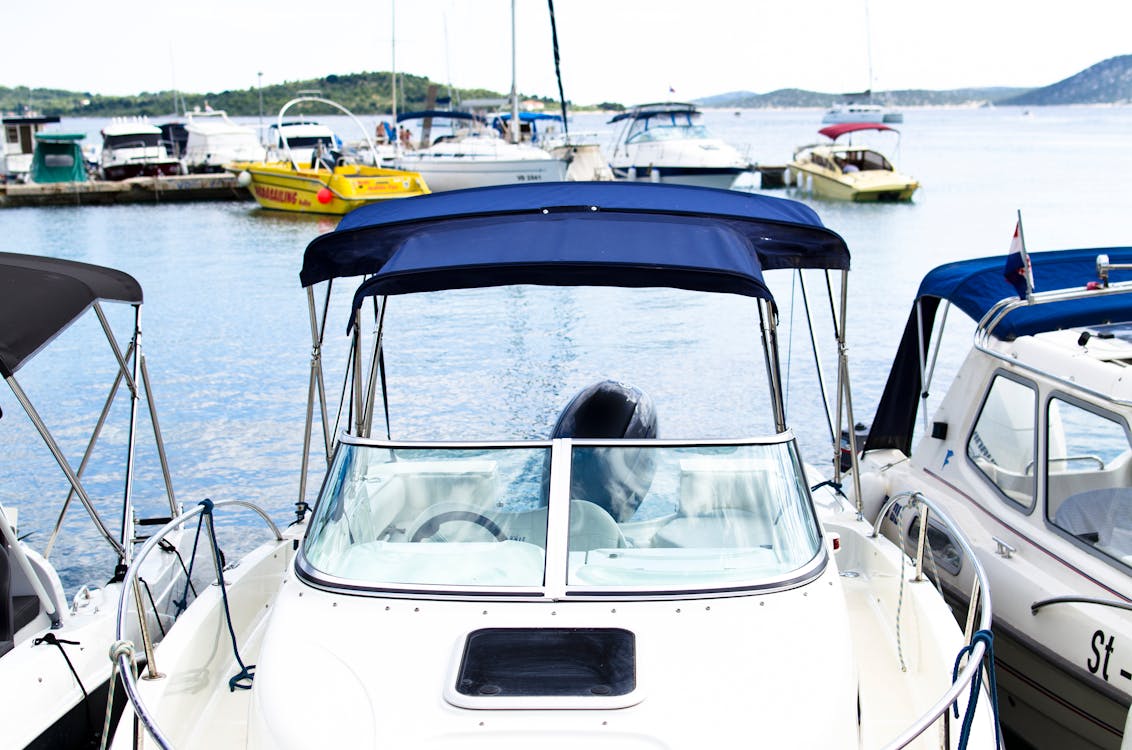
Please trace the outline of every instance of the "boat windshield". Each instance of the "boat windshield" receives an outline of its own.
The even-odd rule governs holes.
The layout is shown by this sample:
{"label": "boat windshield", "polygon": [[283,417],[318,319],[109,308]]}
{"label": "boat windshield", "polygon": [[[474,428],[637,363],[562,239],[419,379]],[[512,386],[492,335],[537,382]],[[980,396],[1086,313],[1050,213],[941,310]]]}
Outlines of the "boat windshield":
{"label": "boat windshield", "polygon": [[157,147],[161,145],[161,135],[158,131],[153,133],[132,133],[116,135],[108,135],[104,136],[103,143],[104,148],[120,149],[123,148],[134,148]]}
{"label": "boat windshield", "polygon": [[820,549],[820,534],[793,440],[691,445],[655,444],[565,439],[494,447],[341,442],[303,545],[300,569],[324,585],[356,589],[439,588],[541,589],[542,595],[557,596],[564,590],[704,590],[764,586],[782,580],[814,560]]}

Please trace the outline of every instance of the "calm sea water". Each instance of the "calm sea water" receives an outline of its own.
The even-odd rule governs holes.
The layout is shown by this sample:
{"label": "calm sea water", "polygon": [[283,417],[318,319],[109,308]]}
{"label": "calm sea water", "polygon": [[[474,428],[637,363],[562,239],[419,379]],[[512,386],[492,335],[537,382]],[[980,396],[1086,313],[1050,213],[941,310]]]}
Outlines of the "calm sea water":
{"label": "calm sea water", "polygon": [[[204,204],[7,209],[0,213],[4,250],[69,258],[121,268],[135,276],[144,288],[143,339],[178,500],[188,506],[204,498],[254,500],[286,523],[297,499],[310,348],[305,296],[297,277],[306,244],[335,221],[266,213],[251,203]],[[544,289],[525,287],[395,299],[389,309],[387,344],[393,434],[402,437],[490,438],[544,435],[571,394],[593,380],[613,376],[634,383],[655,398],[663,437],[728,436],[768,429],[755,311],[747,301],[678,292]],[[868,206],[809,201],[826,224],[846,238],[853,255],[848,334],[857,419],[869,422],[920,277],[940,262],[1005,253],[1020,209],[1030,251],[1132,243],[1128,217],[1132,202],[1132,107],[1086,108],[906,110],[901,143],[883,142],[900,168],[924,184],[912,204]],[[17,375],[76,466],[113,377],[113,363],[93,317],[74,326]],[[22,532],[43,544],[68,486],[7,388],[0,391],[0,503],[20,507]],[[797,281],[788,275],[771,279],[786,329],[784,360],[791,373],[790,420],[808,459],[818,463],[829,454],[829,435],[816,387],[809,342],[803,335]],[[818,139],[819,110],[706,112],[707,126],[762,164],[785,164],[795,147]],[[111,562],[80,507],[71,509],[54,558],[68,590],[105,579]],[[97,503],[115,525],[125,430],[121,409],[86,477]],[[135,498],[143,511],[161,512],[160,474],[151,448],[142,447]],[[331,311],[326,359],[334,372],[345,350],[345,316],[340,304]],[[574,132],[612,133],[603,116],[578,115],[571,124]],[[62,129],[87,133],[97,142],[98,120],[65,121]],[[807,279],[813,308],[825,313],[824,282]],[[131,316],[127,306],[109,305],[110,319],[126,332]],[[941,375],[955,369],[964,341],[945,350]],[[835,350],[827,336],[818,343],[827,366]],[[251,543],[237,521],[235,547]]]}

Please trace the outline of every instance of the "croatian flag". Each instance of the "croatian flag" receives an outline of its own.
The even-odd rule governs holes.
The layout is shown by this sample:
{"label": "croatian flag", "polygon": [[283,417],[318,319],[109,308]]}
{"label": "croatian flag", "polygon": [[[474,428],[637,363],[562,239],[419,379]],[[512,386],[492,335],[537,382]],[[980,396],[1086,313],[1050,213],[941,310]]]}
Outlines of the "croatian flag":
{"label": "croatian flag", "polygon": [[1022,236],[1021,220],[1019,216],[1011,243],[1004,270],[1005,279],[1015,290],[1021,299],[1027,299],[1032,292],[1033,288],[1032,271]]}

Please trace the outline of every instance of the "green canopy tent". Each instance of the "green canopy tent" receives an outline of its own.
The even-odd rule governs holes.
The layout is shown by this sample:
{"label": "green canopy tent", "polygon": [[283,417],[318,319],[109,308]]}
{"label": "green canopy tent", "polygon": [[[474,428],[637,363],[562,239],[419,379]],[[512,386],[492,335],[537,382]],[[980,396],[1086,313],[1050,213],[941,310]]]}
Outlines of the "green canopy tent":
{"label": "green canopy tent", "polygon": [[36,133],[36,144],[30,174],[30,181],[36,183],[83,182],[88,179],[83,155],[79,142],[85,138],[85,134],[49,133]]}

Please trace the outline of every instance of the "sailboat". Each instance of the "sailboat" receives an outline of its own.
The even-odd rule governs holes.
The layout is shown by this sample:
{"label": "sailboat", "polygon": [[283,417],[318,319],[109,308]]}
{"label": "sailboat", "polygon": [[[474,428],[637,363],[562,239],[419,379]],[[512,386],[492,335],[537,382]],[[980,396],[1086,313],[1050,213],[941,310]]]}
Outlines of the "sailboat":
{"label": "sailboat", "polygon": [[872,89],[873,79],[873,68],[871,38],[871,27],[868,4],[865,0],[864,8],[865,14],[865,36],[868,61],[868,87],[864,92],[843,94],[844,101],[833,105],[823,114],[822,124],[870,123],[895,124],[903,123],[903,113],[874,102]]}
{"label": "sailboat", "polygon": [[[562,181],[566,179],[568,161],[536,146],[521,142],[517,128],[513,129],[511,139],[505,140],[481,118],[466,112],[442,112],[429,111],[396,115],[397,122],[428,117],[446,117],[455,124],[448,133],[422,148],[414,150],[401,150],[393,160],[398,168],[419,173],[434,192],[483,186]],[[512,0],[512,83],[510,97],[513,122],[519,122],[516,78],[516,53],[515,4]]]}

